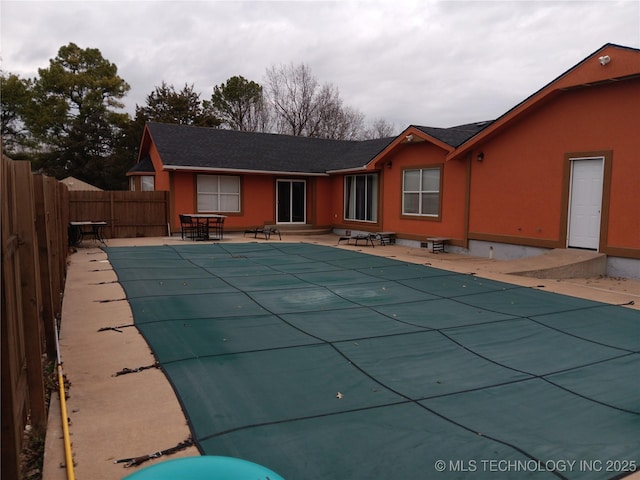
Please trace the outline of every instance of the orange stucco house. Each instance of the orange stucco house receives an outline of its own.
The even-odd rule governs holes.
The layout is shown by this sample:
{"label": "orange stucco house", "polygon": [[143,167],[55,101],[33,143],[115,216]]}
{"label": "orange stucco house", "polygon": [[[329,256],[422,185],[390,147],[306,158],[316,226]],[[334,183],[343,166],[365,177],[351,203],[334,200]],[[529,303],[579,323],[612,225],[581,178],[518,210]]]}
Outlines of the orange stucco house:
{"label": "orange stucco house", "polygon": [[179,230],[178,213],[213,212],[226,214],[225,230],[236,231],[262,224],[304,224],[341,233],[345,230],[364,232],[394,231],[398,242],[418,246],[433,236],[450,238],[449,250],[487,256],[490,248],[496,258],[514,258],[536,254],[552,248],[583,248],[607,254],[609,274],[640,277],[640,50],[607,44],[494,121],[443,128],[409,126],[398,137],[365,141],[340,141],[152,123],[145,127],[138,163],[129,173],[132,187],[171,191],[172,230]]}

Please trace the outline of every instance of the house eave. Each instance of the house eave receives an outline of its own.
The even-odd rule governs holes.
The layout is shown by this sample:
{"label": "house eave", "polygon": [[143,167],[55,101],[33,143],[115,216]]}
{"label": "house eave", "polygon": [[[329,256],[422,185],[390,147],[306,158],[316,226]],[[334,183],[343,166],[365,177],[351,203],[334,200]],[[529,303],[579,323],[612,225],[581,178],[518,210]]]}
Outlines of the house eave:
{"label": "house eave", "polygon": [[157,174],[154,172],[147,172],[149,173],[141,172],[134,172],[132,173],[126,173],[125,176],[127,177],[150,176],[154,176]]}
{"label": "house eave", "polygon": [[296,176],[300,176],[309,177],[307,176],[323,177],[328,176],[328,173],[318,172],[298,172],[290,171],[268,170],[239,169],[235,168],[205,167],[184,166],[170,165],[164,165],[162,170],[171,171],[181,171],[185,172],[189,171],[194,172],[217,172],[241,174],[279,175]]}
{"label": "house eave", "polygon": [[355,172],[366,171],[367,169],[367,165],[363,166],[348,168],[335,170],[331,170],[327,171],[327,174],[342,174],[346,173]]}

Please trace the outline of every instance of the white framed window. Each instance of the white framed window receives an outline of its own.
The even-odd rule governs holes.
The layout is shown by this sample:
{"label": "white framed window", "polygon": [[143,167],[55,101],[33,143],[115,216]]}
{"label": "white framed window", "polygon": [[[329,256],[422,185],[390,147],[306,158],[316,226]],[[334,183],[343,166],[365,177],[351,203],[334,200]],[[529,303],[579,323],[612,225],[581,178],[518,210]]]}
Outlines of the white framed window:
{"label": "white framed window", "polygon": [[154,191],[155,189],[155,177],[153,176],[142,176],[140,177],[141,185],[141,191]]}
{"label": "white framed window", "polygon": [[403,187],[402,210],[403,215],[409,215],[435,217],[440,216],[440,191],[441,167],[434,168],[412,169],[404,170],[403,175]]}
{"label": "white framed window", "polygon": [[198,212],[240,212],[240,176],[214,175],[197,175],[197,208]]}
{"label": "white framed window", "polygon": [[130,176],[129,179],[129,187],[130,191],[135,191],[136,189],[135,180],[135,176]]}
{"label": "white framed window", "polygon": [[346,220],[373,222],[377,222],[378,198],[378,174],[361,174],[359,175],[349,175],[345,176],[344,187],[345,210],[344,216]]}

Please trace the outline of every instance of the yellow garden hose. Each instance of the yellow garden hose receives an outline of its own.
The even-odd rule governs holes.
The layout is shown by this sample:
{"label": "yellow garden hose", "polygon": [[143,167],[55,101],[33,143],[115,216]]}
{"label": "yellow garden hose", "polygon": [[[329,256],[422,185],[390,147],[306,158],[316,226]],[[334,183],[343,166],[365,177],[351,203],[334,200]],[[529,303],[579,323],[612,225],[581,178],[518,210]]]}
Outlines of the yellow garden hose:
{"label": "yellow garden hose", "polygon": [[57,363],[57,367],[61,415],[65,456],[65,461],[68,480],[75,480],[73,460],[69,430],[66,402],[66,397],[64,383],[64,378],[61,359],[57,325],[56,326],[56,331]]}

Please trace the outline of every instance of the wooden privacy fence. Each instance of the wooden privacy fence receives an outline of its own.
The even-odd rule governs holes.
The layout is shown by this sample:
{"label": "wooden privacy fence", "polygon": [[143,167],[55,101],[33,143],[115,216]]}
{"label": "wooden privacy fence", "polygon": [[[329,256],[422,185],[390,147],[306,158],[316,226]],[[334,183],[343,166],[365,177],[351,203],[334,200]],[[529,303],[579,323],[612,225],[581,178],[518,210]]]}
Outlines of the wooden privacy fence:
{"label": "wooden privacy fence", "polygon": [[68,192],[67,186],[53,178],[31,173],[31,163],[27,161],[13,161],[2,155],[0,175],[2,275],[1,280],[1,429],[1,478],[20,478],[20,462],[25,426],[29,423],[35,431],[45,432],[47,416],[43,362],[46,356],[53,361],[56,357],[56,323],[61,321],[63,293],[66,275],[68,249],[68,226],[70,221],[105,221],[109,224],[105,232],[107,238],[167,235],[169,192],[81,191]]}
{"label": "wooden privacy fence", "polygon": [[43,432],[46,428],[47,412],[44,383],[43,360],[46,356],[52,360],[56,357],[55,323],[61,317],[62,295],[66,273],[68,209],[68,191],[66,186],[52,178],[31,174],[31,164],[27,161],[14,161],[2,156],[0,175],[2,263],[1,332],[1,362],[2,478],[19,478],[23,432],[28,421],[35,430]]}
{"label": "wooden privacy fence", "polygon": [[156,237],[168,235],[169,209],[169,192],[157,191],[146,192],[134,191],[69,191],[69,211],[70,221],[104,221],[109,223],[104,232],[106,238]]}

